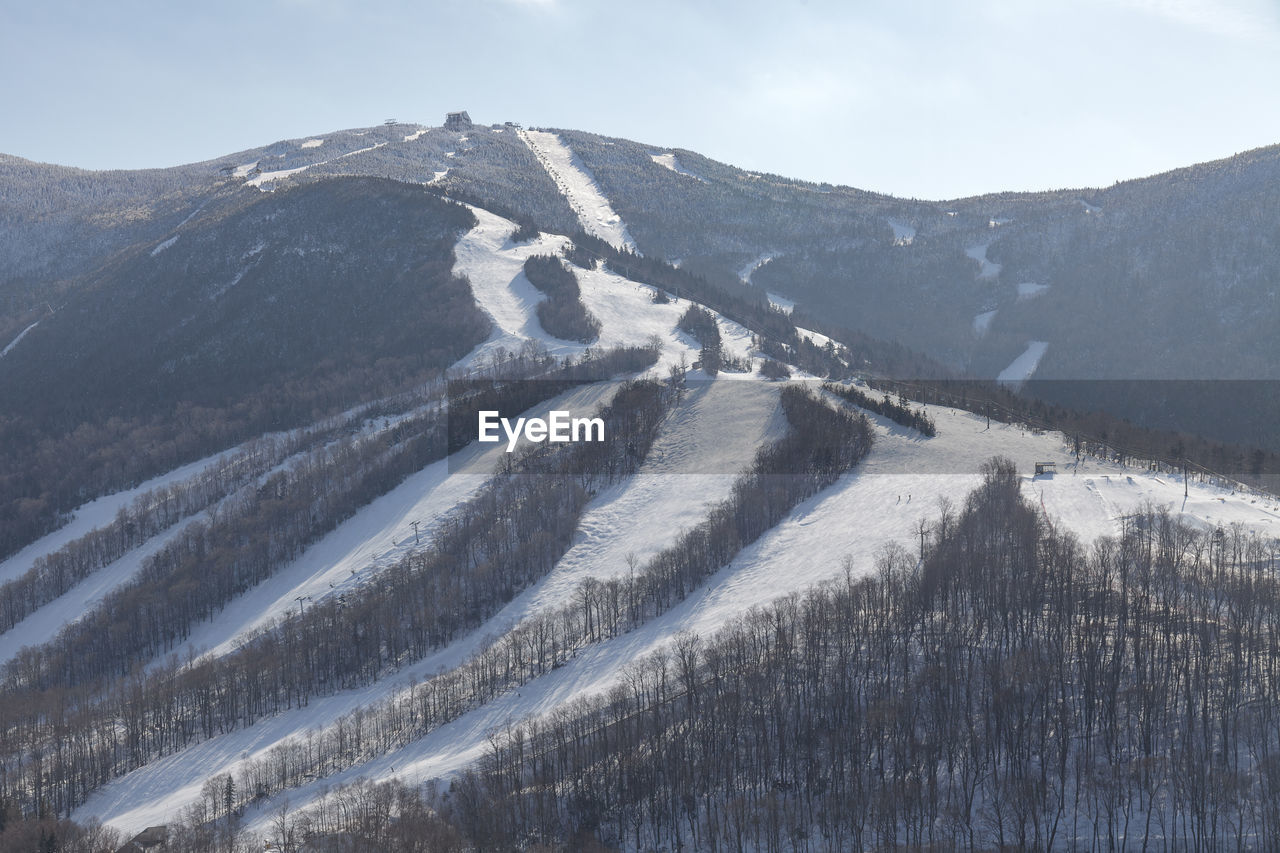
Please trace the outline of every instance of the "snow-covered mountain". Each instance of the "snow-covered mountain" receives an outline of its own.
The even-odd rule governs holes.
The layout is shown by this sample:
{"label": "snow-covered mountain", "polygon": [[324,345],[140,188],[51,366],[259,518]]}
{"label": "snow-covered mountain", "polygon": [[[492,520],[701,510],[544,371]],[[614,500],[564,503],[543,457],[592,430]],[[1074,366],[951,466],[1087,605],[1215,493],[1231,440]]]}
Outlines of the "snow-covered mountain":
{"label": "snow-covered mountain", "polygon": [[[847,402],[842,387],[878,400],[893,369],[929,361],[860,334],[817,287],[816,256],[870,263],[918,250],[923,275],[955,248],[977,289],[1025,276],[1010,292],[956,314],[969,335],[998,338],[1004,314],[1048,304],[1069,286],[999,253],[1019,222],[1052,222],[1055,234],[1122,206],[1123,192],[957,201],[951,209],[740,172],[688,152],[504,124],[461,131],[397,125],[292,140],[162,176],[178,188],[101,245],[111,252],[72,282],[16,290],[0,367],[0,430],[17,473],[6,478],[6,557],[0,564],[1,800],[103,822],[129,835],[156,824],[218,825],[220,803],[235,814],[240,838],[283,839],[357,780],[447,787],[497,753],[496,740],[527,719],[569,720],[592,700],[628,692],[651,661],[826,584],[929,566],[927,551],[996,456],[1013,461],[1018,494],[1052,535],[1123,540],[1143,518],[1175,519],[1190,551],[1234,541],[1272,553],[1280,546],[1280,499],[1204,468],[1120,451],[1113,421],[1110,446],[1052,429],[1043,421],[901,398],[898,407],[937,426],[925,432]],[[466,405],[468,382],[514,396],[511,414],[597,413],[631,437],[585,470],[569,468],[569,455],[446,440],[442,410]],[[549,335],[539,312],[552,300],[526,264],[549,255],[577,282],[576,308],[595,321],[589,343]],[[101,199],[57,213],[48,246],[131,200],[105,190]],[[1000,378],[1027,381],[1058,344],[1025,339]],[[860,450],[817,478],[826,448],[815,429],[835,412],[847,413],[829,434]],[[805,454],[806,470],[781,474],[768,467],[788,452]],[[868,314],[890,311],[853,288]],[[40,277],[35,261],[12,280]],[[675,223],[705,217],[701,230]]]}

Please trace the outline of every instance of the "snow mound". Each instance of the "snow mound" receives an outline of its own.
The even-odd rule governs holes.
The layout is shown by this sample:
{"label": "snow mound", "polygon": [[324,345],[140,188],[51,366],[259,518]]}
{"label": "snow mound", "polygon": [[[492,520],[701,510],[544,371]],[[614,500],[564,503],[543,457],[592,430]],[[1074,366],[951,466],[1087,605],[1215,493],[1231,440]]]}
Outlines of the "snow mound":
{"label": "snow mound", "polygon": [[300,148],[305,149],[317,148],[324,144],[324,140],[317,138],[315,139],[310,139],[303,142],[299,145]]}

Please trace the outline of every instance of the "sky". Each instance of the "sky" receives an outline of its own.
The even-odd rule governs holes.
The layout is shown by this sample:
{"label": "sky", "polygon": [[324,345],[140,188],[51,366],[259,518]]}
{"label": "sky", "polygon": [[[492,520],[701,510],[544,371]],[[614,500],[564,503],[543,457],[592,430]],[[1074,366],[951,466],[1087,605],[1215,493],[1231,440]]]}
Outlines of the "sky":
{"label": "sky", "polygon": [[951,198],[992,191],[1101,186],[1280,142],[1280,2],[1269,0],[814,0],[803,2],[624,0],[266,0],[190,3],[138,1],[9,3],[0,32],[0,71],[6,81],[0,124],[0,153],[92,169],[164,166],[210,159],[269,142],[382,123],[386,118],[438,126],[447,110],[466,109],[477,122],[517,121],[530,126],[571,128],[691,150],[742,168],[920,198]]}

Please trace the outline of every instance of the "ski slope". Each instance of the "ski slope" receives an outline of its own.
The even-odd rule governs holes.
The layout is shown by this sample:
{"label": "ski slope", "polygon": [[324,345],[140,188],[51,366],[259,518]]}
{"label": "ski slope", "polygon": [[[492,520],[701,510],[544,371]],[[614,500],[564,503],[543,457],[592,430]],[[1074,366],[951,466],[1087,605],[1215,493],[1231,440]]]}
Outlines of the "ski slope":
{"label": "ski slope", "polygon": [[990,261],[986,256],[990,243],[968,247],[965,251],[965,255],[979,264],[979,270],[976,276],[977,280],[993,280],[998,277],[1002,268],[1001,264]]}
{"label": "ski slope", "polygon": [[10,353],[21,341],[29,332],[39,325],[39,321],[36,321],[25,328],[9,343],[0,351],[0,358],[2,358]]}
{"label": "ski slope", "polygon": [[[751,608],[843,576],[846,566],[856,575],[874,572],[878,557],[891,545],[916,554],[919,522],[932,523],[943,499],[958,507],[966,493],[980,483],[979,466],[993,455],[1008,455],[1026,472],[1034,461],[1057,461],[1062,474],[1022,479],[1025,496],[1043,507],[1052,524],[1065,525],[1084,540],[1120,532],[1120,517],[1149,503],[1167,507],[1180,519],[1205,528],[1238,523],[1271,537],[1280,536],[1280,506],[1274,499],[1233,495],[1227,490],[1193,483],[1185,501],[1180,481],[1089,459],[1076,463],[1059,434],[1035,434],[1014,426],[991,424],[968,412],[930,407],[940,434],[931,439],[872,414],[877,443],[868,459],[831,488],[799,505],[789,519],[763,536],[674,609],[634,631],[588,647],[566,665],[507,694],[446,725],[412,745],[290,793],[291,808],[303,807],[333,786],[361,778],[420,783],[459,772],[484,754],[491,733],[513,721],[550,712],[583,696],[605,692],[618,683],[629,666],[670,642],[679,631],[710,634]],[[248,817],[249,830],[266,831],[274,802]]]}
{"label": "ski slope", "polygon": [[1040,362],[1047,350],[1049,343],[1042,341],[1029,341],[1025,350],[1007,367],[998,374],[997,381],[1011,386],[1017,389],[1034,375]]}
{"label": "ski slope", "polygon": [[[360,778],[421,782],[454,774],[484,754],[494,729],[615,686],[627,668],[683,631],[710,634],[750,609],[841,576],[873,572],[887,546],[917,553],[920,525],[932,523],[943,500],[959,504],[980,479],[979,467],[994,455],[1009,456],[1026,473],[1035,462],[1055,461],[1060,474],[1022,480],[1024,492],[1050,519],[1086,540],[1118,532],[1121,517],[1147,504],[1168,507],[1178,518],[1200,527],[1240,524],[1269,538],[1280,536],[1280,507],[1275,500],[1193,482],[1185,499],[1180,479],[1070,455],[1063,437],[995,423],[963,411],[929,407],[940,433],[931,439],[872,414],[876,443],[866,460],[828,489],[804,502],[673,609],[624,636],[587,646],[567,664],[495,699],[402,749],[287,793],[291,809],[300,809],[343,782]],[[549,572],[464,638],[366,687],[329,696],[154,762],[100,788],[74,816],[95,817],[128,833],[165,821],[199,798],[205,781],[266,755],[273,746],[327,725],[339,716],[403,693],[411,682],[462,664],[488,643],[531,615],[561,606],[585,579],[619,577],[667,546],[725,496],[758,447],[780,437],[786,429],[777,401],[778,385],[748,375],[722,373],[713,381],[691,383],[685,399],[670,415],[638,475],[600,490],[587,507],[570,548]],[[361,510],[268,580],[195,629],[189,646],[194,653],[226,654],[253,632],[307,603],[352,590],[414,548],[414,521],[422,538],[484,484],[501,454],[499,447],[472,445],[450,459],[431,464]],[[477,224],[457,243],[455,272],[469,279],[478,304],[493,321],[492,335],[457,365],[465,370],[534,343],[559,356],[580,355],[587,347],[548,336],[536,319],[536,307],[543,297],[523,276],[523,262],[532,254],[556,254],[568,238],[544,233],[525,243],[510,242],[515,223],[474,207]],[[664,344],[656,375],[697,358],[698,347],[675,327],[687,304],[653,302],[654,290],[606,271],[575,269],[585,307],[601,321],[600,346]],[[603,384],[572,391],[536,408],[589,409],[606,400],[611,385]],[[716,314],[727,353],[751,357],[751,335],[742,326]],[[1048,345],[1034,341],[1012,366],[1030,377]],[[264,832],[278,801],[270,801],[246,815],[247,828]],[[102,507],[82,507],[83,523],[121,505],[105,498]],[[48,536],[25,551],[27,561],[59,541]],[[821,345],[828,340],[817,332],[799,331]]]}
{"label": "ski slope", "polygon": [[750,284],[752,277],[757,270],[765,265],[775,259],[776,255],[769,253],[762,253],[742,267],[738,273],[739,279],[746,284]]}
{"label": "ski slope", "polygon": [[650,159],[659,165],[671,171],[684,176],[690,177],[702,183],[707,183],[706,179],[684,168],[673,151],[668,153],[651,154]]}
{"label": "ski slope", "polygon": [[636,246],[620,216],[616,212],[583,162],[556,134],[542,131],[517,130],[518,135],[526,143],[575,211],[584,230],[618,248],[637,251]]}
{"label": "ski slope", "polygon": [[[491,639],[534,612],[559,606],[583,578],[611,576],[627,571],[629,554],[641,561],[670,544],[685,528],[700,521],[708,504],[726,498],[737,475],[750,461],[760,443],[781,437],[785,429],[775,385],[761,382],[692,382],[687,397],[664,427],[638,474],[597,494],[583,518],[575,542],[550,573],[461,640],[369,687],[311,700],[308,706],[265,719],[253,726],[197,744],[179,755],[154,762],[106,785],[79,811],[127,828],[156,824],[198,798],[204,781],[214,775],[235,771],[241,761],[257,758],[286,737],[300,737],[340,715],[372,703],[444,668],[458,666]],[[492,469],[496,451],[473,446],[463,451],[469,458],[453,460],[458,470],[439,479],[442,469],[435,464],[363,510],[258,589],[274,585],[276,578],[292,577],[299,585],[275,596],[274,614],[298,607],[291,595],[301,594],[306,585],[328,595],[325,577],[343,578],[349,566],[360,566],[358,550],[375,558],[391,536],[412,543],[413,535],[406,522],[444,489],[479,487],[480,473]],[[609,385],[574,390],[539,407],[583,410],[600,403]],[[225,649],[234,646],[236,619],[219,617],[200,636],[220,630]],[[228,610],[252,614],[249,598],[271,597],[257,590]],[[429,483],[434,491],[412,510],[402,508]],[[369,535],[370,546],[360,544],[361,535]],[[374,567],[366,566],[359,573],[363,579]]]}
{"label": "ski slope", "polygon": [[916,229],[909,224],[890,217],[887,221],[892,230],[894,244],[902,246],[910,245],[914,240],[917,233]]}
{"label": "ski slope", "polygon": [[[570,241],[565,236],[541,234],[529,242],[516,244],[509,239],[517,224],[480,208],[470,208],[479,222],[456,244],[454,273],[468,278],[479,306],[494,321],[490,336],[457,364],[459,368],[477,368],[506,353],[516,353],[528,344],[539,344],[555,357],[580,356],[586,349],[649,345],[655,338],[664,345],[658,373],[684,360],[687,365],[698,358],[698,348],[675,328],[688,305],[678,299],[655,305],[655,289],[607,271],[572,268],[579,282],[582,303],[602,323],[598,341],[590,345],[555,338],[544,331],[536,315],[536,305],[546,298],[525,277],[522,266],[530,255],[557,255]],[[734,353],[742,357],[750,347],[750,333],[739,325],[717,315],[722,331]]]}
{"label": "ski slope", "polygon": [[[1275,500],[1193,482],[1185,500],[1181,480],[1086,458],[1077,463],[1059,434],[1039,434],[956,410],[929,407],[940,434],[931,439],[872,414],[877,443],[866,460],[829,489],[808,500],[673,610],[627,635],[588,647],[567,665],[481,707],[406,748],[289,793],[291,808],[302,807],[333,785],[360,777],[420,782],[461,770],[485,750],[489,733],[506,722],[549,711],[580,696],[609,689],[628,665],[669,641],[679,631],[710,633],[750,608],[842,575],[847,565],[856,575],[874,571],[877,558],[890,542],[912,554],[918,547],[918,523],[932,523],[942,499],[958,504],[979,481],[978,467],[993,455],[1008,455],[1024,472],[1040,461],[1056,461],[1061,474],[1023,479],[1024,492],[1055,525],[1064,525],[1085,540],[1119,532],[1120,517],[1148,504],[1168,507],[1177,517],[1203,528],[1239,523],[1272,539],[1280,534],[1280,507]],[[754,444],[780,434],[769,383],[710,382],[660,437],[640,476],[599,494],[586,515],[574,545],[551,573],[466,638],[370,688],[312,701],[309,706],[200,745],[108,784],[80,812],[128,830],[158,822],[197,797],[205,778],[234,770],[240,760],[259,756],[284,737],[295,737],[446,666],[455,666],[524,616],[558,604],[585,576],[607,577],[628,571],[627,555],[642,559],[666,545],[684,524],[696,523],[707,503],[726,493],[733,468]],[[720,452],[726,470],[684,474],[690,462]],[[271,805],[248,817],[263,830]]]}
{"label": "ski slope", "polygon": [[983,312],[974,316],[972,326],[975,336],[980,338],[986,335],[989,330],[991,324],[999,310],[997,309]]}

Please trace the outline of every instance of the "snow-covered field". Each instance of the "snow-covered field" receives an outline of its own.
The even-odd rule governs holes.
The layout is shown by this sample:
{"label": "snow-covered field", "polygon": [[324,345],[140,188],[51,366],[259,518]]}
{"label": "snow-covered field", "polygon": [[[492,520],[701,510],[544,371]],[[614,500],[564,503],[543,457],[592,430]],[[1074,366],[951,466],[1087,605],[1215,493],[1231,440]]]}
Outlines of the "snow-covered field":
{"label": "snow-covered field", "polygon": [[527,144],[578,215],[581,225],[586,232],[602,239],[617,247],[635,251],[636,247],[624,223],[578,156],[555,134],[549,132],[520,130],[518,135]]}

